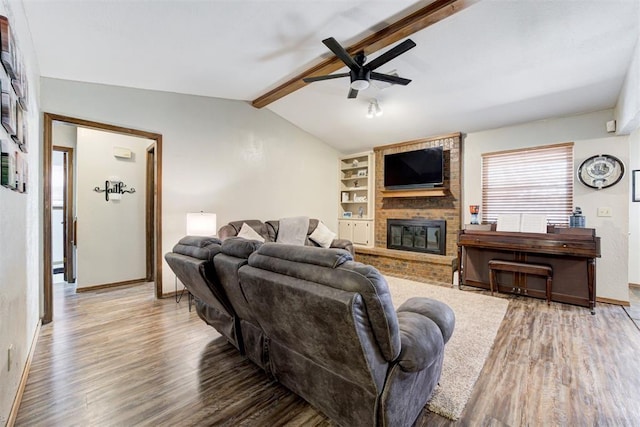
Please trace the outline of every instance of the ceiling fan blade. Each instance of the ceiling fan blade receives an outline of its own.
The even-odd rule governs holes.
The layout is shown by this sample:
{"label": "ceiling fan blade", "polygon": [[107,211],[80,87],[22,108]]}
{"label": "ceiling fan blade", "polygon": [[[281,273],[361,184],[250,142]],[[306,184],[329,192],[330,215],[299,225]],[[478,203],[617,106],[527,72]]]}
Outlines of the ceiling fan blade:
{"label": "ceiling fan blade", "polygon": [[322,41],[340,60],[352,70],[357,72],[360,68],[358,64],[355,61],[341,45],[332,37],[331,37]]}
{"label": "ceiling fan blade", "polygon": [[416,46],[415,42],[409,39],[408,39],[403,42],[379,56],[364,66],[370,70],[374,70],[414,47]]}
{"label": "ceiling fan blade", "polygon": [[348,99],[352,99],[357,97],[358,91],[358,90],[351,88],[350,89],[348,95]]}
{"label": "ceiling fan blade", "polygon": [[338,74],[324,75],[305,78],[303,80],[304,82],[309,83],[319,81],[332,79],[346,77],[350,76],[350,73],[340,73]]}
{"label": "ceiling fan blade", "polygon": [[374,80],[382,81],[394,84],[404,85],[408,85],[412,80],[392,75],[382,74],[381,73],[371,72],[370,77],[373,81]]}

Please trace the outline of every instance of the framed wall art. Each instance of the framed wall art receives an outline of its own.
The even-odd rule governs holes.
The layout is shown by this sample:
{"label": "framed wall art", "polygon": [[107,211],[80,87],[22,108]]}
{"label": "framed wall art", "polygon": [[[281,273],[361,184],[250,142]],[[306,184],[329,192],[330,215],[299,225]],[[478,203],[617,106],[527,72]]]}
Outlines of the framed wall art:
{"label": "framed wall art", "polygon": [[12,136],[16,134],[16,103],[15,96],[12,91],[6,92],[3,91],[1,94],[1,103],[0,101],[1,109],[0,118],[3,126],[8,134]]}
{"label": "framed wall art", "polygon": [[26,141],[24,137],[24,132],[25,126],[24,119],[24,115],[21,104],[16,101],[14,109],[16,114],[15,128],[15,132],[12,136],[12,138],[18,145],[21,151],[26,152]]}
{"label": "framed wall art", "polygon": [[632,173],[632,201],[635,202],[640,202],[640,170],[633,170]]}
{"label": "framed wall art", "polygon": [[8,76],[12,79],[16,78],[15,65],[15,48],[10,26],[7,18],[3,16],[0,16],[0,60],[2,63]]}

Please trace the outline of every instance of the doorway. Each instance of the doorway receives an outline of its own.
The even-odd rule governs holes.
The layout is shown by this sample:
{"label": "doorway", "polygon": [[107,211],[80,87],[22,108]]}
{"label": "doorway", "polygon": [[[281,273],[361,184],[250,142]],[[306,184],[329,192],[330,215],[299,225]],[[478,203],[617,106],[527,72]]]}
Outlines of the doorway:
{"label": "doorway", "polygon": [[[77,127],[148,139],[153,142],[147,149],[146,161],[151,163],[146,166],[147,188],[152,198],[147,197],[145,202],[146,210],[145,220],[146,250],[146,278],[155,282],[156,298],[163,297],[162,288],[161,219],[161,192],[162,136],[159,134],[111,125],[70,117],[48,113],[44,113],[44,140],[43,145],[44,193],[43,244],[44,256],[43,323],[50,323],[53,318],[53,286],[52,243],[52,211],[51,180],[53,149],[53,133],[54,123],[63,123],[73,125]],[[68,242],[77,243],[77,234],[75,230],[75,221],[67,221]],[[152,177],[149,185],[149,177]]]}
{"label": "doorway", "polygon": [[74,173],[74,151],[73,147],[53,146],[52,187],[52,213],[52,271],[54,283],[60,279],[67,283],[75,283],[75,258],[74,247],[75,243],[74,230],[74,199],[73,195]]}

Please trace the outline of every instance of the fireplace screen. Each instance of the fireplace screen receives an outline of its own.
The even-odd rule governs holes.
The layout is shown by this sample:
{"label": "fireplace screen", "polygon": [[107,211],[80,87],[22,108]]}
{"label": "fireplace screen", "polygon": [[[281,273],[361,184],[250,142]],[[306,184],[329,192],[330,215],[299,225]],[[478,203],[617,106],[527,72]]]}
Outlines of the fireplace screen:
{"label": "fireplace screen", "polygon": [[444,220],[396,220],[389,219],[387,222],[387,248],[438,254],[445,255],[446,223]]}

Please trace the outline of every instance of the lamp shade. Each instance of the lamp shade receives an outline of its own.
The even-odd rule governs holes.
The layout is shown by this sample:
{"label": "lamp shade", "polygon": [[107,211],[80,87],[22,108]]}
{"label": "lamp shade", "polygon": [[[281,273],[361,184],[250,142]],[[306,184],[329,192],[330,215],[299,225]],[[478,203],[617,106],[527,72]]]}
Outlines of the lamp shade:
{"label": "lamp shade", "polygon": [[208,213],[201,212],[197,213],[187,213],[187,227],[186,234],[192,236],[214,236],[217,231],[217,219],[215,213]]}

